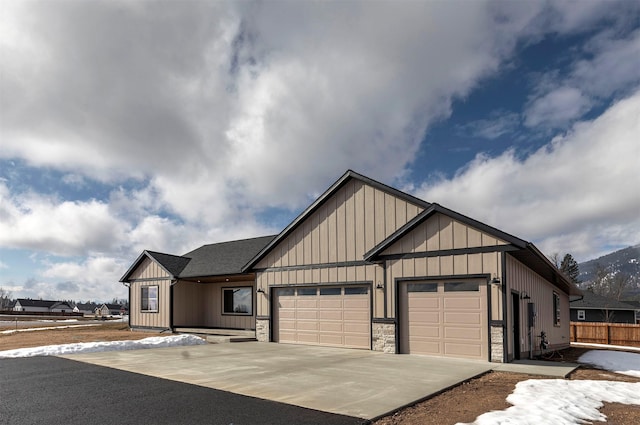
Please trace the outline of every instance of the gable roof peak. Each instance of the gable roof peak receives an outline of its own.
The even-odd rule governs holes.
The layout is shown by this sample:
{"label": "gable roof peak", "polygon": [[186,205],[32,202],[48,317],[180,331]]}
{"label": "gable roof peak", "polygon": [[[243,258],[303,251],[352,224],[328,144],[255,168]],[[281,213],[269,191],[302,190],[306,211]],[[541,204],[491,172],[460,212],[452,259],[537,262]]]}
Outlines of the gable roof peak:
{"label": "gable roof peak", "polygon": [[269,251],[290,234],[308,217],[317,210],[332,196],[346,184],[349,180],[354,179],[358,180],[368,185],[420,207],[424,209],[428,208],[431,204],[421,199],[363,175],[349,169],[308,207],[297,216],[292,222],[252,259],[241,269],[247,271],[257,264]]}

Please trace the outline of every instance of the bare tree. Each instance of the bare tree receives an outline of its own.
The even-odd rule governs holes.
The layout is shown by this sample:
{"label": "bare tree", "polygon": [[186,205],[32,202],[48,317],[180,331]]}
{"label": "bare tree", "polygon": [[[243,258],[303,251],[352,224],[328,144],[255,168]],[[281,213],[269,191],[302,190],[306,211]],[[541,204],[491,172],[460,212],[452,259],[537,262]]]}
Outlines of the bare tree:
{"label": "bare tree", "polygon": [[631,278],[628,274],[621,272],[609,272],[605,267],[600,264],[596,264],[594,273],[594,277],[587,289],[598,295],[617,300],[620,300],[627,289],[629,289],[631,282]]}
{"label": "bare tree", "polygon": [[3,310],[8,310],[11,304],[11,299],[12,295],[10,291],[5,290],[4,288],[0,287],[0,311]]}

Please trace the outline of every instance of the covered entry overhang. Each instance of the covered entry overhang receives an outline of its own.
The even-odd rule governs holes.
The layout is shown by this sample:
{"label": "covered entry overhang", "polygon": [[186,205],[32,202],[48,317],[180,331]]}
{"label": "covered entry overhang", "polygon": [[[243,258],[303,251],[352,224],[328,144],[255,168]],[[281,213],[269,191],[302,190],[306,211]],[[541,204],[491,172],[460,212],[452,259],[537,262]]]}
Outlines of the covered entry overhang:
{"label": "covered entry overhang", "polygon": [[217,329],[255,331],[256,304],[255,273],[243,273],[225,275],[188,277],[177,279],[171,288],[171,328],[176,329],[182,328],[197,329]]}

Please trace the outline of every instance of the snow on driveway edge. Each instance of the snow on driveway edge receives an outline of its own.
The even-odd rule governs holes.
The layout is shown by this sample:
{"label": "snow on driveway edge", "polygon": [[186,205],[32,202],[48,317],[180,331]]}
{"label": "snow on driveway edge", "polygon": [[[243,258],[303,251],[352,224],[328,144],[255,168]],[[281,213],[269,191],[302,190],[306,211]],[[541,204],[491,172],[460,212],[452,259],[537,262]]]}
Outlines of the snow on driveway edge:
{"label": "snow on driveway edge", "polygon": [[184,334],[186,335],[180,335],[161,337],[150,337],[138,340],[124,341],[98,342],[78,343],[44,346],[0,351],[0,358],[11,358],[41,356],[51,356],[111,351],[137,350],[142,349],[198,345],[206,344],[205,340],[197,336]]}

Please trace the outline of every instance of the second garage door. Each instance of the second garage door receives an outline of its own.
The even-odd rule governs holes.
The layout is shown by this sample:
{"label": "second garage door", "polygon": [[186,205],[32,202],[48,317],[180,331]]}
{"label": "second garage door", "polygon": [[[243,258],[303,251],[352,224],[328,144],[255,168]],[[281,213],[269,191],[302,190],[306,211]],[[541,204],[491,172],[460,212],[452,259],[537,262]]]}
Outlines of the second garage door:
{"label": "second garage door", "polygon": [[488,360],[488,324],[486,294],[486,285],[479,281],[452,281],[450,282],[407,282],[400,285],[400,349],[402,353],[421,354],[469,358],[483,360]]}
{"label": "second garage door", "polygon": [[368,286],[363,286],[279,288],[275,291],[274,325],[273,335],[275,340],[282,343],[307,344],[369,349],[371,344],[370,339],[371,329],[370,296]]}

